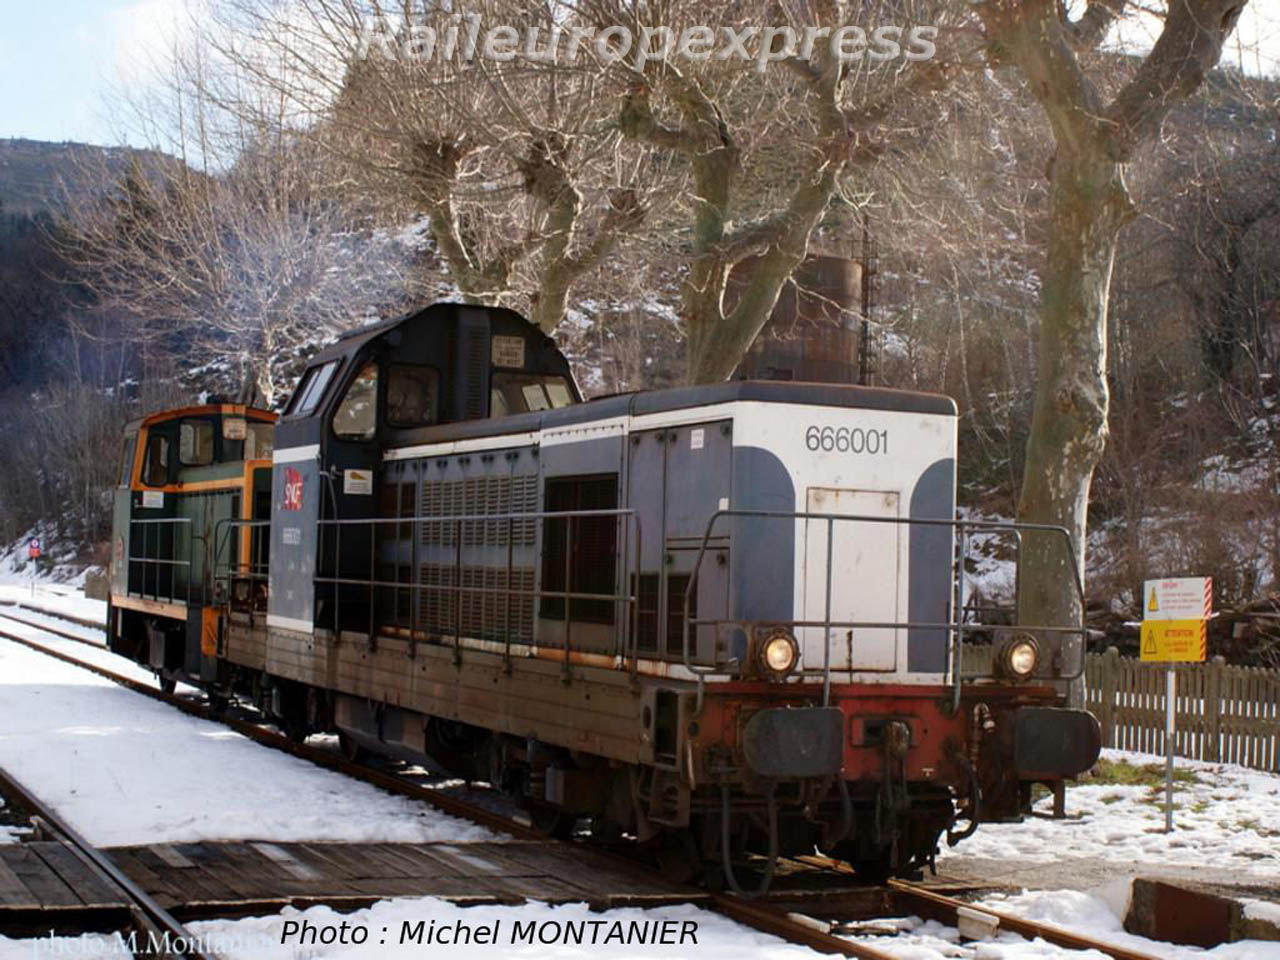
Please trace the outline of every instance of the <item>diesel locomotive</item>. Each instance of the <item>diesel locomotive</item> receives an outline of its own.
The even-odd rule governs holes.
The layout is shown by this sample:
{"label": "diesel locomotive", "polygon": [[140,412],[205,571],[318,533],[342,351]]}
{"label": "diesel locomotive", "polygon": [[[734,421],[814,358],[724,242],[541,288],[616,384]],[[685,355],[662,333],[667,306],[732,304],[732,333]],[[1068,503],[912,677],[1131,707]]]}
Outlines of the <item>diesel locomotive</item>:
{"label": "diesel locomotive", "polygon": [[942,836],[956,843],[985,819],[1019,815],[1035,782],[1057,785],[1093,764],[1101,744],[1095,718],[1068,705],[1068,689],[1083,671],[1083,625],[1020,623],[1015,610],[970,609],[964,580],[971,539],[1007,538],[1014,558],[1028,536],[1071,543],[1060,528],[964,522],[955,514],[956,406],[944,396],[838,384],[736,381],[582,400],[565,357],[534,325],[507,309],[444,303],[351,332],[313,357],[282,415],[222,404],[161,413],[128,426],[115,517],[109,626],[111,648],[154,669],[163,683],[196,683],[218,704],[247,696],[293,737],[335,731],[349,756],[371,752],[434,765],[516,795],[539,827],[557,834],[577,829],[654,844],[674,870],[715,869],[736,889],[749,856],[755,884],[767,884],[778,856],[821,851],[872,877],[912,873],[932,862]]}

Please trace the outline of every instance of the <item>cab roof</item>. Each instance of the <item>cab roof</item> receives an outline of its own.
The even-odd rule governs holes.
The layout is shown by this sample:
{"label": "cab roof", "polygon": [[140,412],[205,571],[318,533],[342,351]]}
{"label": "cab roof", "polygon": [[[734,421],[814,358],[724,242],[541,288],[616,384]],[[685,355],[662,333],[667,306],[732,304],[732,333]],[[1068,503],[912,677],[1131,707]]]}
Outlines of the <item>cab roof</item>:
{"label": "cab roof", "polygon": [[152,426],[156,424],[189,417],[221,415],[238,416],[261,422],[275,422],[279,416],[271,411],[242,404],[230,404],[220,403],[188,406],[161,411],[130,421],[125,430],[132,432],[143,426]]}

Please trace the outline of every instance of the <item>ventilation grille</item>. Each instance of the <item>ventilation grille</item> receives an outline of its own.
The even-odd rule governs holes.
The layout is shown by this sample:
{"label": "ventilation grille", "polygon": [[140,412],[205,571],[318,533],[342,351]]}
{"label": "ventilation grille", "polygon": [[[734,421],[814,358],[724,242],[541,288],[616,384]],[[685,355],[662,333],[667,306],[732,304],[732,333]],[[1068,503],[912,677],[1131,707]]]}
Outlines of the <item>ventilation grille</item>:
{"label": "ventilation grille", "polygon": [[[506,567],[464,566],[461,570],[462,593],[449,589],[422,589],[420,599],[419,622],[422,629],[430,633],[453,636],[458,626],[459,602],[461,606],[461,631],[464,636],[503,642],[509,636],[515,641],[531,642],[533,637],[533,607],[534,569],[527,567],[514,567],[509,582]],[[450,588],[456,585],[458,570],[454,565],[424,564],[419,568],[419,582],[423,588]],[[518,595],[509,591],[521,591]]]}
{"label": "ventilation grille", "polygon": [[[422,490],[421,517],[440,518],[487,514],[497,515],[536,512],[538,508],[538,484],[536,475],[527,476],[473,477],[453,481],[424,483]],[[515,547],[533,547],[536,539],[536,519],[520,520],[497,519],[465,521],[460,524],[447,522],[420,524],[423,545],[454,547],[460,525],[464,547],[507,546],[509,529],[511,545]]]}
{"label": "ventilation grille", "polygon": [[487,314],[481,311],[465,311],[461,312],[460,334],[463,340],[460,361],[464,378],[463,395],[463,419],[476,419],[488,416],[489,332],[489,319]]}

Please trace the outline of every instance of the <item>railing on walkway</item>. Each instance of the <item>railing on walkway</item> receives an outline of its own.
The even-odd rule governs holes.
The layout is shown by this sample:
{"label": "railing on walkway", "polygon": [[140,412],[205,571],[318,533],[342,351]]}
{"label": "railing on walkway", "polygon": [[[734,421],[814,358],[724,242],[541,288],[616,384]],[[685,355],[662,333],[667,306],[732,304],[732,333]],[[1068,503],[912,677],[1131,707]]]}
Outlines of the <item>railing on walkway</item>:
{"label": "railing on walkway", "polygon": [[[946,676],[953,689],[954,702],[958,705],[963,683],[995,677],[991,660],[974,660],[967,655],[966,635],[980,634],[1016,622],[1016,608],[973,608],[966,606],[966,564],[972,539],[978,534],[1010,538],[1017,572],[1020,576],[1024,533],[1047,535],[1063,546],[1066,570],[1078,571],[1075,551],[1069,533],[1062,526],[1050,525],[799,511],[721,508],[709,516],[684,596],[683,665],[698,677],[700,698],[707,675],[733,673],[738,665],[732,661],[705,665],[692,661],[690,640],[700,628],[749,630],[765,624],[694,615],[693,605],[699,578],[717,524],[726,520],[818,524],[825,529],[822,618],[783,621],[792,631],[822,629],[823,663],[803,666],[794,676],[823,679],[823,704],[830,702],[832,631],[896,630],[936,631],[947,635]],[[837,570],[832,551],[837,523],[845,530],[851,525],[890,526],[910,532],[936,531],[949,541],[943,548],[952,559],[952,573],[945,605],[946,620],[844,620],[832,616],[833,588]],[[1070,637],[1079,638],[1073,667],[1055,676],[1055,680],[1077,680],[1083,670],[1079,658],[1085,634],[1083,623],[1072,626],[1018,624],[1021,628],[1052,637],[1060,644]],[[1085,606],[1082,580],[1077,573],[1072,584],[1081,610]],[[1013,618],[984,621],[985,614],[994,612]],[[798,547],[801,535],[795,534]]]}
{"label": "railing on walkway", "polygon": [[[412,640],[431,635],[461,649],[462,639],[480,636],[486,631],[479,621],[491,618],[507,657],[514,641],[563,650],[566,668],[573,653],[602,653],[577,641],[575,629],[593,621],[580,612],[591,605],[608,607],[618,646],[607,653],[620,653],[635,666],[639,652],[636,625],[638,597],[625,583],[600,592],[582,588],[575,580],[579,575],[575,546],[590,536],[590,524],[611,526],[622,570],[633,575],[640,565],[641,538],[638,517],[630,508],[407,517],[327,519],[318,521],[323,555],[331,561],[355,558],[354,542],[370,572],[343,574],[333,571],[312,576],[318,590],[328,590],[325,615],[317,618],[316,626],[336,633],[359,627],[371,638],[384,629],[401,629]],[[261,551],[236,552],[233,545],[242,538],[269,535],[268,521],[221,520],[216,528],[214,569],[215,593],[231,597],[238,579],[265,587],[269,572],[264,564],[244,558],[261,556]],[[550,575],[534,545],[545,541],[550,527],[563,538],[561,576],[564,589],[554,589],[534,574],[535,566]],[[388,577],[376,573],[388,567],[382,550],[399,545],[409,548]],[[408,597],[404,614],[388,616],[379,599]],[[439,558],[446,576],[441,582],[428,582],[425,576]],[[561,624],[554,637],[545,636],[546,620]],[[468,582],[477,573],[492,574],[488,581]],[[360,624],[350,623],[349,613],[357,613]],[[427,615],[433,599],[438,616]],[[547,613],[547,603],[556,605],[556,613]]]}
{"label": "railing on walkway", "polygon": [[206,537],[195,531],[191,517],[130,519],[129,553],[126,557],[126,592],[130,595],[159,602],[187,604],[206,601],[200,563],[207,549]]}

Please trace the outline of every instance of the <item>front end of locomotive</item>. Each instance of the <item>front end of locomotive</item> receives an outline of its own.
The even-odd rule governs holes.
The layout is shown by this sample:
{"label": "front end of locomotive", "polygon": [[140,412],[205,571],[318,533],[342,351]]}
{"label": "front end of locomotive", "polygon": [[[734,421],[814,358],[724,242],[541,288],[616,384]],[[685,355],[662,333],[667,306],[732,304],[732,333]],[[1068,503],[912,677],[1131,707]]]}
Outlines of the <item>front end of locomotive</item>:
{"label": "front end of locomotive", "polygon": [[[764,406],[735,419],[734,439],[756,471],[752,487],[735,482],[735,503],[711,516],[693,561],[684,617],[684,665],[697,676],[697,691],[688,707],[686,773],[717,802],[725,873],[736,887],[731,855],[735,847],[784,855],[819,850],[873,879],[914,873],[932,863],[941,844],[958,844],[984,821],[1015,819],[1029,812],[1033,785],[1045,784],[1060,802],[1064,783],[1094,765],[1100,748],[1098,721],[1080,706],[1086,636],[1081,623],[1032,624],[1019,617],[1015,596],[992,599],[973,589],[973,554],[1003,557],[1013,593],[1021,581],[1024,555],[1063,556],[1059,569],[1077,570],[1065,530],[955,518],[955,412],[950,399],[884,391],[882,409],[810,407],[806,422]],[[704,572],[727,581],[728,617],[705,616]],[[761,462],[773,464],[774,490],[760,490]],[[1083,609],[1079,579],[1070,585]]]}

